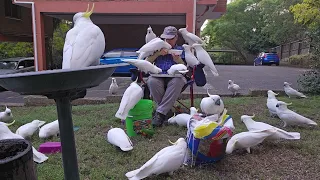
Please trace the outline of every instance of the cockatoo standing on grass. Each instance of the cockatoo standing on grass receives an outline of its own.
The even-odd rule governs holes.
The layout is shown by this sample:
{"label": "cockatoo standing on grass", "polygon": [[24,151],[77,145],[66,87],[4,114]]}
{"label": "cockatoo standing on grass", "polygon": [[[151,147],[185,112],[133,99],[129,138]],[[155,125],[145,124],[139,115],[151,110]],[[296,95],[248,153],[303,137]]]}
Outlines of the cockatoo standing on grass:
{"label": "cockatoo standing on grass", "polygon": [[277,116],[276,109],[276,105],[278,102],[278,101],[275,96],[279,94],[274,93],[272,90],[268,90],[267,94],[268,94],[267,104],[266,104],[267,106],[271,117]]}
{"label": "cockatoo standing on grass", "polygon": [[287,105],[292,105],[290,104],[292,103],[288,104],[282,101],[278,101],[277,106],[276,104],[277,111],[276,109],[278,117],[284,122],[284,126],[282,127],[286,127],[288,125],[308,125],[317,126],[317,123],[308,118],[305,117],[295,112],[294,112],[287,108]]}
{"label": "cockatoo standing on grass", "polygon": [[[12,133],[10,129],[6,126],[8,126],[14,123],[14,122],[10,124],[5,124],[7,123],[0,122],[0,140],[7,139],[24,139],[23,137],[17,134]],[[38,163],[41,163],[47,160],[48,158],[47,156],[39,152],[33,147],[32,146],[33,156],[33,160]]]}
{"label": "cockatoo standing on grass", "polygon": [[295,97],[306,98],[306,96],[300,92],[299,92],[296,90],[290,87],[291,84],[287,82],[284,82],[284,89],[285,93],[290,97],[288,98]]}
{"label": "cockatoo standing on grass", "polygon": [[270,125],[266,123],[261,122],[257,122],[253,120],[254,116],[242,115],[241,118],[241,120],[246,126],[249,131],[264,130],[271,129],[275,129],[276,131],[276,133],[266,138],[269,139],[273,140],[284,139],[288,139],[292,140],[296,139],[300,139],[300,133],[296,132],[288,132]]}
{"label": "cockatoo standing on grass", "polygon": [[13,116],[11,110],[12,109],[9,109],[6,105],[6,107],[5,111],[1,112],[0,113],[0,121],[5,122],[7,123],[12,121],[13,120]]}
{"label": "cockatoo standing on grass", "polygon": [[41,126],[45,124],[45,121],[35,120],[32,121],[32,122],[25,124],[21,126],[16,130],[16,134],[17,134],[23,137],[24,138],[29,138],[33,135],[35,131],[39,130]]}
{"label": "cockatoo standing on grass", "polygon": [[173,145],[164,148],[157,153],[148,161],[141,167],[140,168],[126,173],[126,177],[130,180],[138,180],[143,179],[154,174],[155,175],[157,175],[168,172],[172,175],[174,171],[179,169],[183,163],[184,158],[187,150],[187,144],[185,139],[183,138],[179,138],[176,143],[172,143]]}
{"label": "cockatoo standing on grass", "polygon": [[74,15],[73,19],[74,27],[68,31],[66,37],[63,52],[63,58],[62,69],[76,69],[90,66],[99,65],[100,61],[100,58],[104,51],[105,47],[105,38],[103,33],[100,28],[91,22],[90,16],[93,12],[94,4],[93,5],[91,11],[88,12],[89,8],[89,3],[88,8],[86,12],[80,12]]}

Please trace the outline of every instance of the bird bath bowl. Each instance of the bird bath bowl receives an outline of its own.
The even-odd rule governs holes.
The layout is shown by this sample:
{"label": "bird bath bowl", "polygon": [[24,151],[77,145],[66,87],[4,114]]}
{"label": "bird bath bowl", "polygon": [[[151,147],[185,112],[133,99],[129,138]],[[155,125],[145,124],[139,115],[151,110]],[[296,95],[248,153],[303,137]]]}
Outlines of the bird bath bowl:
{"label": "bird bath bowl", "polygon": [[86,94],[86,89],[97,86],[109,78],[118,66],[127,66],[127,63],[119,63],[121,64],[104,65],[92,66],[79,69],[62,69],[33,72],[19,73],[14,74],[0,75],[0,86],[1,86],[10,91],[16,92],[22,95],[42,95],[46,96],[50,99],[54,99],[56,103],[58,116],[60,135],[62,150],[62,155],[65,180],[79,180],[77,157],[74,138],[74,132],[71,111],[72,106],[71,101],[79,98],[83,98]]}

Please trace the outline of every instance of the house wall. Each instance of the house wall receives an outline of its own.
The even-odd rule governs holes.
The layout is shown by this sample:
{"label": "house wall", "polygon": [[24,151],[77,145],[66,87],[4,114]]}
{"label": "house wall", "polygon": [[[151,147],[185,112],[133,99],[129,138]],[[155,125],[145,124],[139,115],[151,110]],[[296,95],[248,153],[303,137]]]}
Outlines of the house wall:
{"label": "house wall", "polygon": [[[116,48],[138,48],[142,47],[145,43],[145,37],[147,29],[150,25],[139,25],[125,24],[121,25],[117,24],[114,24],[110,25],[98,25],[104,33],[106,41],[106,46],[105,51],[107,51]],[[153,25],[151,26],[154,32],[157,36],[161,35],[165,27],[170,25],[170,24],[166,25]],[[182,45],[184,42],[182,37],[180,37],[178,42],[178,45]],[[171,26],[175,26],[178,29],[184,27],[180,25],[173,25]]]}
{"label": "house wall", "polygon": [[[0,41],[16,41],[33,42],[32,23],[32,19],[31,8],[21,7],[21,19],[16,19],[8,17],[5,17],[5,5],[3,0],[0,0]],[[52,36],[53,32],[53,22],[51,17],[45,17],[45,31],[46,37],[51,36]]]}

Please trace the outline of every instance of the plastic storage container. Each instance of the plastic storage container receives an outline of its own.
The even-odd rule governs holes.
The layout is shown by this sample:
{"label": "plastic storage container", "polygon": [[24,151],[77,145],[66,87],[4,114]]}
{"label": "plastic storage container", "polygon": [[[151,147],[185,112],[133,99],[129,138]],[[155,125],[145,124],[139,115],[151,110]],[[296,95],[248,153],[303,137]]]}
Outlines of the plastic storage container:
{"label": "plastic storage container", "polygon": [[154,133],[151,122],[152,120],[153,105],[153,101],[148,99],[141,99],[135,106],[135,107],[130,110],[128,114],[128,116],[125,121],[126,125],[126,131],[129,137],[136,136],[137,134],[141,134],[147,136],[152,136]]}

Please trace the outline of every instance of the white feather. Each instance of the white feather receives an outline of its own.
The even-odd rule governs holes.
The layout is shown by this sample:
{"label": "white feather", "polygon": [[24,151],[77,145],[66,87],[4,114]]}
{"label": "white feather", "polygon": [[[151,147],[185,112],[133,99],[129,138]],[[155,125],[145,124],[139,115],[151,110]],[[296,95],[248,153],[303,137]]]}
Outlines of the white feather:
{"label": "white feather", "polygon": [[146,72],[144,73],[149,73],[158,74],[162,72],[162,70],[156,66],[152,64],[148,61],[137,59],[123,59],[125,60],[121,60],[127,63],[131,64],[135,66],[141,71]]}
{"label": "white feather", "polygon": [[157,153],[148,161],[141,167],[140,168],[126,173],[126,177],[130,180],[138,180],[143,179],[149,176],[154,174],[157,175],[168,172],[172,172],[179,169],[183,162],[185,154],[186,154],[187,146],[185,139],[181,138],[179,138],[175,145],[169,146],[164,148]]}
{"label": "white feather", "polygon": [[183,64],[174,64],[176,65],[172,65],[167,71],[167,72],[169,75],[173,75],[176,74],[181,73],[183,74],[188,72],[188,68]]}
{"label": "white feather", "polygon": [[63,58],[62,69],[76,68],[75,69],[99,64],[101,55],[103,54],[105,47],[105,38],[103,33],[99,27],[92,23],[92,21],[83,17],[77,20],[77,24],[70,30],[68,32],[66,36],[63,52]]}
{"label": "white feather", "polygon": [[107,139],[109,143],[120,148],[123,151],[129,151],[133,149],[133,145],[130,139],[124,131],[120,128],[113,128],[109,130],[107,134]]}
{"label": "white feather", "polygon": [[228,83],[228,90],[229,90],[234,94],[232,95],[236,95],[236,93],[240,90],[240,86],[236,84],[231,80],[229,80]]}
{"label": "white feather", "polygon": [[200,62],[206,66],[208,66],[210,70],[214,76],[219,76],[217,69],[216,69],[214,64],[209,54],[203,49],[201,44],[198,44],[196,43],[192,45],[192,48],[193,46],[196,52],[196,56],[199,62]]}
{"label": "white feather", "polygon": [[266,104],[268,108],[269,112],[271,116],[277,116],[276,109],[276,105],[278,102],[278,101],[275,96],[277,94],[273,92],[274,91],[268,90],[267,94],[268,94],[267,104]]}
{"label": "white feather", "polygon": [[289,96],[289,98],[293,97],[297,97],[306,98],[306,97],[303,93],[299,92],[291,87],[290,88],[290,84],[286,82],[284,82],[284,89],[285,93]]}
{"label": "white feather", "polygon": [[[0,140],[7,139],[24,139],[23,137],[17,134],[12,133],[10,129],[4,124],[6,123],[0,122]],[[41,163],[47,160],[49,158],[43,154],[39,152],[33,147],[32,146],[33,154],[33,160],[38,163]]]}
{"label": "white feather", "polygon": [[261,122],[257,122],[253,120],[251,116],[246,115],[242,115],[241,117],[241,121],[244,122],[244,123],[249,131],[265,130],[270,129],[275,129],[276,131],[276,133],[268,137],[267,139],[275,140],[280,139],[300,139],[300,133],[296,132],[288,132],[270,125],[266,123]]}
{"label": "white feather", "polygon": [[277,114],[280,119],[284,122],[284,126],[282,127],[286,127],[288,125],[312,125],[317,126],[317,123],[308,118],[305,117],[297,113],[292,111],[287,108],[287,103],[286,103],[282,101],[278,101],[277,106],[276,104],[277,110]]}
{"label": "white feather", "polygon": [[156,35],[153,31],[150,25],[147,29],[147,33],[145,37],[146,44],[147,43],[151,41],[151,40],[156,38]]}
{"label": "white feather", "polygon": [[7,123],[12,121],[13,119],[13,115],[11,111],[11,109],[9,109],[6,105],[6,107],[5,111],[1,112],[0,113],[0,121]]}
{"label": "white feather", "polygon": [[114,116],[120,119],[126,119],[128,115],[129,110],[131,110],[139,101],[143,96],[143,91],[141,87],[135,82],[132,82],[128,88],[125,91],[121,100],[121,102],[118,110]]}
{"label": "white feather", "polygon": [[119,87],[118,86],[115,78],[112,78],[112,81],[109,88],[109,94],[116,94],[118,90]]}
{"label": "white feather", "polygon": [[183,46],[185,53],[185,59],[187,63],[187,64],[189,67],[193,67],[199,64],[200,63],[195,56],[194,53],[191,52],[191,46],[189,45],[184,44],[181,46]]}
{"label": "white feather", "polygon": [[268,137],[272,135],[277,131],[273,129],[269,129],[267,130],[251,131],[247,132],[243,132],[236,134],[233,136],[231,138],[228,142],[226,148],[226,152],[227,154],[231,154],[234,150],[239,149],[246,149],[249,154],[250,152],[250,148],[255,146],[261,143]]}
{"label": "white feather", "polygon": [[179,31],[182,35],[183,38],[188,44],[189,45],[191,46],[196,43],[201,44],[203,44],[203,41],[199,37],[192,33],[188,32],[186,28],[180,28]]}
{"label": "white feather", "polygon": [[23,137],[23,138],[27,138],[32,136],[36,130],[37,131],[44,123],[45,125],[45,121],[35,120],[34,120],[31,122],[21,126],[16,130],[16,134],[17,134]]}
{"label": "white feather", "polygon": [[58,120],[55,120],[55,121],[48,123],[41,127],[39,131],[39,138],[48,138],[52,136],[57,136],[59,133],[59,124]]}

